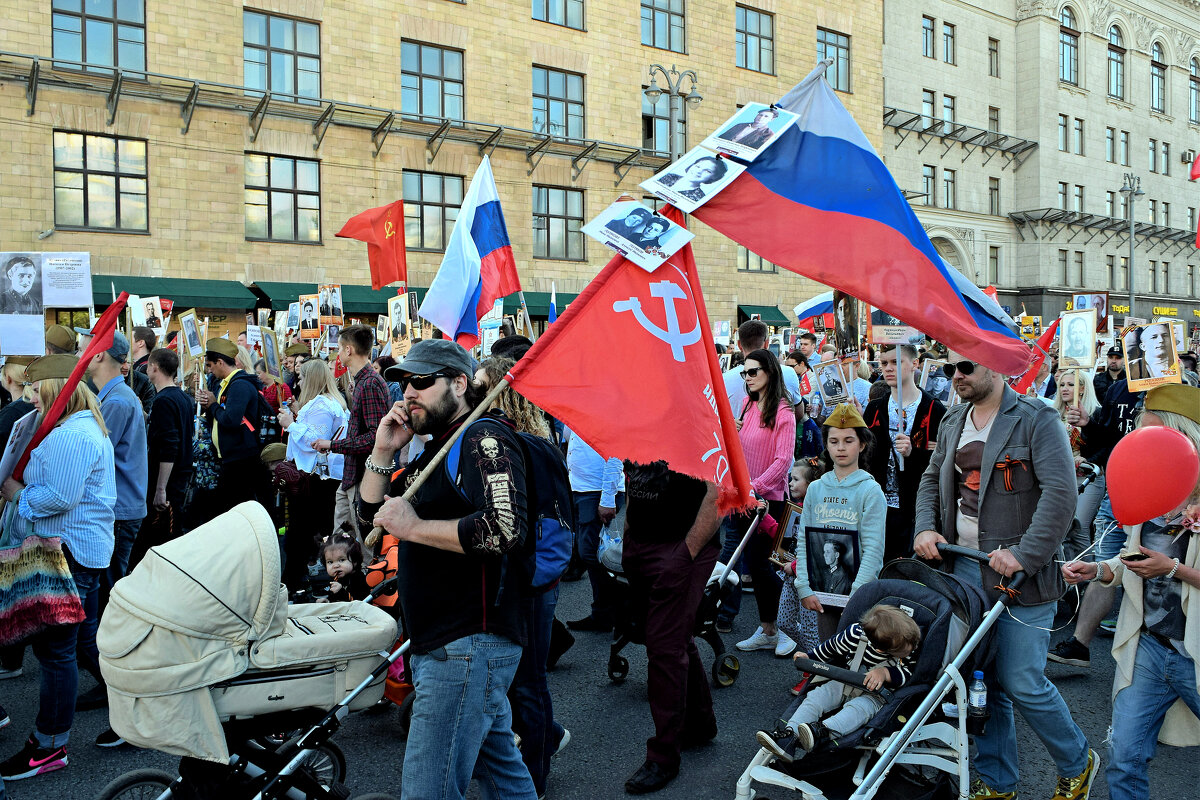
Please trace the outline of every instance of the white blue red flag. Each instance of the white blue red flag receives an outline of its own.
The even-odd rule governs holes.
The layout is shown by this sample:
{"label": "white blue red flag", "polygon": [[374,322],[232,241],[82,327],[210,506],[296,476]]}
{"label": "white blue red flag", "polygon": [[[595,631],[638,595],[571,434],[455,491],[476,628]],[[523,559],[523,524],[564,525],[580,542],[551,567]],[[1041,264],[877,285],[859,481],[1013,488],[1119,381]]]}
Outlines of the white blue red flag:
{"label": "white blue red flag", "polygon": [[797,123],[784,131],[728,187],[693,212],[695,217],[767,260],[849,294],[883,310],[970,359],[1009,375],[1025,372],[1031,353],[1001,309],[941,258],[882,160],[824,79],[824,62],[780,101],[779,106],[800,115]]}
{"label": "white blue red flag", "polygon": [[449,239],[443,260],[419,309],[419,316],[435,325],[447,336],[468,349],[478,344],[480,339],[480,319],[493,308],[495,300],[519,291],[521,287],[489,159],[485,156],[472,179]]}
{"label": "white blue red flag", "polygon": [[556,291],[554,283],[552,281],[552,288],[549,305],[548,314],[548,324],[555,322],[557,318],[556,297]]}

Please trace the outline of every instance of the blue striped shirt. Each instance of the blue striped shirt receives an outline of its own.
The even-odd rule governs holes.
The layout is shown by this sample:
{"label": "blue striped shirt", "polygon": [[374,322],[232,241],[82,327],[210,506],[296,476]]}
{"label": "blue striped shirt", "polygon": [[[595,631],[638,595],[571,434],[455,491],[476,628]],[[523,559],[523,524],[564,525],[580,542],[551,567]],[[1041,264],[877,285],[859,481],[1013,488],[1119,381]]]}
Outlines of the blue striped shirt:
{"label": "blue striped shirt", "polygon": [[114,506],[116,499],[114,452],[111,442],[102,433],[91,412],[86,410],[77,412],[64,420],[34,449],[24,474],[26,485],[19,497],[18,514],[32,522],[34,532],[40,536],[59,536],[77,563],[87,568],[104,569],[108,567],[114,550]]}

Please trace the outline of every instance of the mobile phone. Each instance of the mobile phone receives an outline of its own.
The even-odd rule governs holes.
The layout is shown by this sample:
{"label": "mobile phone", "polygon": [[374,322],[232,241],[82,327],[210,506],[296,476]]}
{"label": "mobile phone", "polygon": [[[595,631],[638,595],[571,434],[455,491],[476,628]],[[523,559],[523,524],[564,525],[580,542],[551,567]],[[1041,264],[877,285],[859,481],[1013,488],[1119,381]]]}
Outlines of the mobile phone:
{"label": "mobile phone", "polygon": [[1134,562],[1138,562],[1146,560],[1149,558],[1146,554],[1139,552],[1134,553],[1124,553],[1119,556],[1123,561]]}

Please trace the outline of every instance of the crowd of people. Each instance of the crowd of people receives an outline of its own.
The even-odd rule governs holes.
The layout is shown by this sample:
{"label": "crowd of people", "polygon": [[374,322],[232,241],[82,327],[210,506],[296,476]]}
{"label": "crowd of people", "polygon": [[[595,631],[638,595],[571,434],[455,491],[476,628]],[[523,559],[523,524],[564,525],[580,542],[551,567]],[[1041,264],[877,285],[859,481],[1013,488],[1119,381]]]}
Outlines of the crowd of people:
{"label": "crowd of people", "polygon": [[[854,594],[894,558],[921,557],[988,591],[1021,570],[1025,588],[996,626],[997,658],[988,679],[992,719],[976,740],[971,800],[1007,800],[1018,793],[1016,709],[1043,743],[1059,773],[1053,800],[1086,799],[1103,765],[1112,798],[1145,798],[1156,741],[1200,745],[1200,485],[1180,509],[1127,531],[1115,524],[1105,484],[1107,455],[1135,427],[1167,425],[1200,447],[1200,398],[1194,356],[1184,357],[1185,382],[1130,393],[1117,349],[1094,375],[1058,366],[1053,350],[1027,393],[1015,392],[1006,376],[934,344],[865,348],[853,367],[810,333],[781,358],[769,352],[767,326],[753,319],[739,326],[725,386],[759,509],[719,514],[716,486],[674,471],[663,461],[644,464],[609,458],[499,381],[532,344],[523,336],[503,336],[481,362],[447,339],[417,340],[401,357],[379,352],[373,326],[346,325],[327,361],[296,341],[286,346],[282,374],[273,377],[239,337],[209,339],[201,367],[184,373],[176,350],[147,327],[115,334],[108,350],[93,355],[52,432],[34,450],[22,479],[3,482],[4,523],[58,537],[84,612],[81,622],[51,627],[0,652],[0,679],[21,675],[30,648],[42,681],[35,727],[20,751],[0,763],[4,781],[35,777],[65,767],[74,713],[107,705],[95,634],[111,589],[153,547],[200,526],[243,501],[258,501],[270,511],[281,532],[282,578],[295,601],[364,599],[362,563],[378,553],[377,526],[396,549],[398,610],[416,697],[404,758],[403,797],[462,798],[474,778],[487,798],[542,798],[554,756],[572,737],[555,716],[546,673],[575,636],[613,632],[624,590],[598,556],[605,529],[623,534],[623,575],[644,609],[652,738],[624,788],[631,794],[653,793],[677,778],[683,749],[709,744],[718,735],[708,678],[692,635],[704,589],[717,562],[733,564],[754,596],[758,626],[736,649],[844,661],[857,649],[871,689],[905,682],[920,644],[920,630],[882,605],[847,627],[830,599]],[[556,619],[559,581],[533,590],[519,564],[532,548],[535,498],[543,493],[525,436],[550,442],[569,478],[574,534],[572,563],[561,579],[588,578],[590,613],[563,624]],[[47,329],[45,357],[6,359],[0,379],[9,400],[0,412],[0,446],[21,416],[51,408],[94,333],[55,325]],[[1047,660],[1087,668],[1092,636],[1115,631],[1114,733],[1103,747],[1087,739],[1045,671]],[[759,732],[756,741],[786,763],[861,726],[878,703],[871,693],[848,699],[829,689],[810,692],[796,712]],[[747,534],[763,513],[778,525],[790,505],[800,507],[799,532],[784,563],[769,535]],[[1051,646],[1051,630],[1067,583],[1085,589],[1072,636]],[[949,407],[916,383],[921,363],[937,357],[958,401]],[[842,373],[847,402],[823,403],[817,376],[832,367]],[[735,590],[720,607],[716,630],[730,633],[743,599]],[[987,564],[941,556],[940,542],[987,552]],[[458,438],[453,466],[430,465],[444,445]],[[111,728],[95,740],[103,748],[125,743]],[[81,692],[80,667],[95,681]]]}

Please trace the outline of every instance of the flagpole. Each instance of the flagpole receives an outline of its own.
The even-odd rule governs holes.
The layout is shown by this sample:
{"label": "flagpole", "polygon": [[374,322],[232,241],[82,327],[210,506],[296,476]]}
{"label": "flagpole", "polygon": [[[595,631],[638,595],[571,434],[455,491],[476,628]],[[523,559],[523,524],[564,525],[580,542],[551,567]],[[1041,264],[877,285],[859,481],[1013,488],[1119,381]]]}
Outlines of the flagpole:
{"label": "flagpole", "polygon": [[[906,410],[903,397],[903,382],[901,373],[902,359],[903,353],[900,345],[898,343],[894,349],[895,357],[898,407],[898,416],[900,428],[899,432],[901,436],[905,434],[905,422]],[[904,456],[896,452],[899,471],[904,471],[905,467],[904,462]]]}
{"label": "flagpole", "polygon": [[531,341],[537,340],[535,335],[523,290],[524,289],[518,290],[519,303],[525,319],[525,325],[529,332]]}
{"label": "flagpole", "polygon": [[[508,377],[504,377],[490,391],[456,430],[414,480],[402,496],[404,500],[410,500],[426,481],[441,464],[449,453],[452,446],[463,434],[470,425],[481,417],[504,390],[509,387]],[[369,548],[373,548],[385,531],[382,527],[376,525],[363,542]]]}

